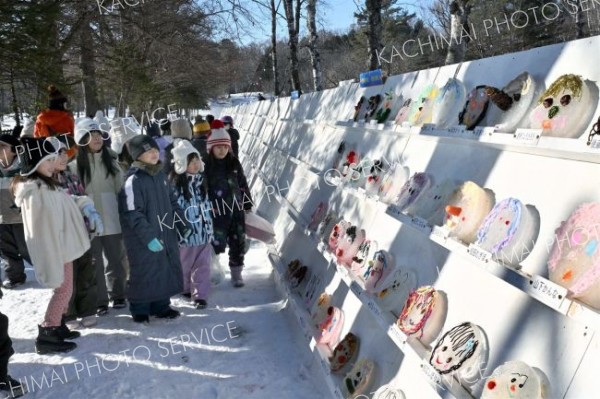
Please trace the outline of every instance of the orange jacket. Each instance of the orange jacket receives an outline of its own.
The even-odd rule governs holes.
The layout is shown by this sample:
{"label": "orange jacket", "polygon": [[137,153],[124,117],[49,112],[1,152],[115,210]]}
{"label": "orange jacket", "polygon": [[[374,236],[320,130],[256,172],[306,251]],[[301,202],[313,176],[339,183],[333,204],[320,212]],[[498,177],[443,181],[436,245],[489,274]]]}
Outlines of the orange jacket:
{"label": "orange jacket", "polygon": [[[34,137],[42,137],[59,136],[66,133],[73,137],[74,135],[74,117],[70,112],[66,111],[46,109],[39,114],[36,121],[34,131]],[[75,155],[77,150],[76,146],[71,146],[67,151],[70,158]]]}

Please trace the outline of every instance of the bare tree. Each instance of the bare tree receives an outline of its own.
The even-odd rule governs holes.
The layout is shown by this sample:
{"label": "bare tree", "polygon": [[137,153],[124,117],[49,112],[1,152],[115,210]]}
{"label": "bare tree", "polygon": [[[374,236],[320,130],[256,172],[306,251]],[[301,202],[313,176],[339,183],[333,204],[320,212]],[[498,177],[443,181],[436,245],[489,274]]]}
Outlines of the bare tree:
{"label": "bare tree", "polygon": [[277,96],[279,95],[279,85],[278,70],[277,49],[277,38],[276,34],[277,26],[277,14],[279,6],[282,3],[279,1],[276,7],[275,0],[270,0],[271,22],[271,53],[272,67],[274,87],[274,95]]}
{"label": "bare tree", "polygon": [[291,83],[292,89],[301,93],[301,87],[299,74],[298,57],[298,48],[299,34],[302,0],[290,0],[283,0],[286,20],[288,28],[289,40],[290,57]]}
{"label": "bare tree", "polygon": [[369,68],[372,70],[379,68],[379,60],[378,53],[382,48],[382,37],[383,27],[381,14],[383,5],[383,0],[366,0],[366,6],[368,25],[368,31],[367,36],[368,40]]}
{"label": "bare tree", "polygon": [[445,63],[447,65],[463,61],[465,57],[466,53],[469,36],[469,27],[468,22],[472,7],[468,0],[455,0],[450,3],[450,13],[451,17],[450,28],[450,39],[451,43],[449,47]]}
{"label": "bare tree", "polygon": [[83,96],[85,112],[86,116],[93,116],[99,108],[95,72],[96,68],[95,64],[94,43],[93,31],[91,25],[91,11],[89,8],[90,3],[84,2],[76,2],[77,13],[81,21],[79,42],[80,48],[80,64]]}
{"label": "bare tree", "polygon": [[310,54],[313,78],[313,86],[315,91],[319,91],[323,90],[323,81],[321,63],[321,58],[318,46],[318,36],[316,22],[316,4],[317,0],[307,0],[307,25],[309,33],[309,44],[308,46]]}

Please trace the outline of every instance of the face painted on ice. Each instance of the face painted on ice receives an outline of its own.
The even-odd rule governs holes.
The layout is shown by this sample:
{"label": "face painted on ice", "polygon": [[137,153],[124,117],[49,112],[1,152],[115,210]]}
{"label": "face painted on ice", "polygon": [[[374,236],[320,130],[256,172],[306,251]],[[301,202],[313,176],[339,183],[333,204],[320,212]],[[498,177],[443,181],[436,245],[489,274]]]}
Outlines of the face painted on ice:
{"label": "face painted on ice", "polygon": [[599,249],[600,203],[587,203],[579,206],[571,215],[555,232],[555,238],[548,264],[550,280],[569,289],[575,297],[596,308],[600,308],[600,300],[597,287],[600,283],[600,253]]}
{"label": "face painted on ice", "polygon": [[415,291],[410,294],[399,320],[400,329],[408,334],[414,334],[422,330],[435,305],[435,290],[431,287],[426,287],[426,288]]}
{"label": "face painted on ice", "polygon": [[542,387],[540,379],[536,371],[525,363],[520,361],[510,361],[498,367],[486,381],[482,395],[482,399],[503,399],[507,398],[522,399],[538,399],[543,397]]}
{"label": "face painted on ice", "polygon": [[543,129],[543,135],[555,137],[577,138],[582,134],[582,130],[586,127],[589,122],[588,116],[591,105],[591,94],[588,85],[584,82],[580,76],[572,75],[561,75],[538,100],[538,105],[532,112],[530,116],[531,128]]}
{"label": "face painted on ice", "polygon": [[408,120],[413,104],[412,105],[413,102],[411,98],[407,98],[409,99],[405,100],[400,109],[395,119],[395,123],[400,125]]}
{"label": "face painted on ice", "polygon": [[358,395],[364,392],[368,385],[372,374],[374,369],[374,364],[372,361],[365,359],[360,359],[355,365],[352,369],[344,379],[344,384],[345,388],[349,394],[354,395]]}
{"label": "face painted on ice", "polygon": [[445,334],[437,343],[432,353],[430,360],[430,364],[441,374],[446,374],[456,370],[460,369],[463,363],[475,355],[479,344],[473,325],[470,323],[464,323],[453,328]]}

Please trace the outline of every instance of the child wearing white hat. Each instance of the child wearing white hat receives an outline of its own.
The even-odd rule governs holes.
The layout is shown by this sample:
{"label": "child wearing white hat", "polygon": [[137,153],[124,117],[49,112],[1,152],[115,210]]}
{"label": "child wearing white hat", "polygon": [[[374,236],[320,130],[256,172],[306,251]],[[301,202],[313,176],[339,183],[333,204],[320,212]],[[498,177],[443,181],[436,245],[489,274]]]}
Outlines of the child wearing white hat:
{"label": "child wearing white hat", "polygon": [[184,210],[186,219],[190,224],[193,232],[188,238],[179,237],[180,259],[183,272],[184,288],[184,296],[192,298],[197,308],[202,309],[207,306],[207,300],[211,284],[210,267],[213,254],[211,243],[213,239],[212,211],[203,174],[204,165],[196,148],[187,140],[179,140],[171,151],[173,159],[173,167],[169,177],[179,206]]}

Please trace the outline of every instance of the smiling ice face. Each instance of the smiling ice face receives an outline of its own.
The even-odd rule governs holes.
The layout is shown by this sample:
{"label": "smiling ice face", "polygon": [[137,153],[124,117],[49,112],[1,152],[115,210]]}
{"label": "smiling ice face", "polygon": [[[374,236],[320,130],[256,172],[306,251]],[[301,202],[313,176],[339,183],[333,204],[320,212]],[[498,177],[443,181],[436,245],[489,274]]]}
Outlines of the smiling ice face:
{"label": "smiling ice face", "polygon": [[525,363],[520,361],[510,361],[498,367],[486,381],[481,399],[503,399],[507,398],[522,399],[543,399],[545,390],[542,385],[541,379],[536,371]]}
{"label": "smiling ice face", "polygon": [[593,111],[591,108],[592,99],[592,95],[588,85],[580,76],[572,75],[561,75],[539,99],[539,105],[534,109],[530,115],[530,120],[531,128],[543,129],[543,136],[572,138],[576,138],[580,136],[592,117]]}
{"label": "smiling ice face", "polygon": [[432,312],[436,303],[436,297],[437,293],[433,287],[422,287],[409,295],[399,319],[398,323],[401,330],[409,335],[417,335],[419,339],[422,335],[424,326]]}
{"label": "smiling ice face", "polygon": [[453,328],[443,335],[436,345],[431,355],[430,364],[441,374],[447,374],[460,369],[466,361],[479,354],[479,340],[473,324],[469,323],[464,323]]}
{"label": "smiling ice face", "polygon": [[556,231],[555,241],[550,256],[548,264],[550,280],[570,290],[574,297],[595,308],[600,310],[600,203],[588,203],[580,205],[573,213]]}

